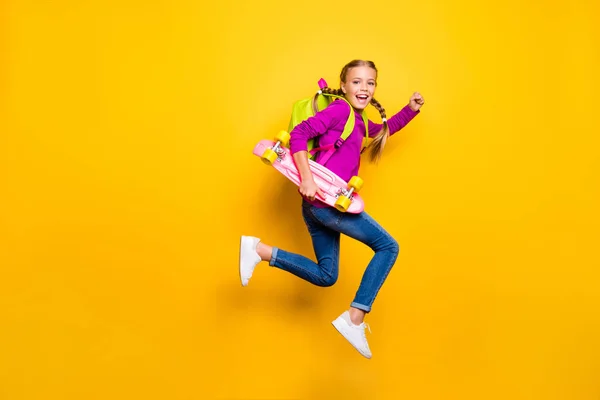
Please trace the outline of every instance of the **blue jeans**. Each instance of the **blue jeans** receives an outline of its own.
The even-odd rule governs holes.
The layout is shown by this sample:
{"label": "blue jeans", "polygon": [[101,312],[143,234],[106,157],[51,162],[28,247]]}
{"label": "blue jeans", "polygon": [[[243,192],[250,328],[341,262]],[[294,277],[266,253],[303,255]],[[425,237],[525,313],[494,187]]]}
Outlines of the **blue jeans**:
{"label": "blue jeans", "polygon": [[342,233],[367,245],[375,252],[364,273],[361,282],[351,306],[369,313],[375,299],[397,258],[399,251],[399,246],[396,240],[392,237],[371,217],[365,212],[358,214],[343,213],[332,207],[318,208],[303,200],[302,205],[302,214],[311,237],[316,257],[317,263],[303,256],[285,251],[274,246],[272,256],[269,264],[289,272],[318,286],[326,287],[331,286],[337,281],[339,269],[340,233]]}

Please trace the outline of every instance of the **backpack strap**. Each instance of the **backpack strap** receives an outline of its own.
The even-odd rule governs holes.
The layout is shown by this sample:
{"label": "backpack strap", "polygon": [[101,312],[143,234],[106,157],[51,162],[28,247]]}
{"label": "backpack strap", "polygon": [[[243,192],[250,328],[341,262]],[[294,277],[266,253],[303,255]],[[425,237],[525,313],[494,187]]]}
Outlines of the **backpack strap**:
{"label": "backpack strap", "polygon": [[366,112],[363,110],[361,114],[364,123],[365,129],[365,136],[362,143],[361,154],[362,154],[369,144],[369,126],[368,128],[369,121]]}
{"label": "backpack strap", "polygon": [[[321,147],[317,149],[313,149],[314,153],[312,151],[311,154],[318,152],[316,151],[328,150],[320,161],[322,165],[325,165],[326,163],[333,154],[344,142],[352,132],[354,128],[355,124],[354,109],[346,99],[342,97],[338,96],[333,96],[343,99],[349,105],[350,109],[350,113],[348,119],[346,123],[343,131],[339,138],[332,144]],[[365,127],[365,140],[363,140],[362,145],[361,154],[367,146],[368,130],[368,118],[366,112],[362,109],[361,114]]]}
{"label": "backpack strap", "polygon": [[343,131],[341,135],[334,143],[316,148],[312,149],[309,154],[313,155],[320,151],[327,151],[323,157],[319,162],[323,165],[327,164],[326,163],[336,150],[340,147],[350,134],[353,131],[355,122],[354,117],[354,111],[351,105],[347,101],[344,97],[330,94],[322,93],[321,95],[330,97],[334,99],[337,98],[344,100],[348,104],[350,109],[350,113],[345,125]]}

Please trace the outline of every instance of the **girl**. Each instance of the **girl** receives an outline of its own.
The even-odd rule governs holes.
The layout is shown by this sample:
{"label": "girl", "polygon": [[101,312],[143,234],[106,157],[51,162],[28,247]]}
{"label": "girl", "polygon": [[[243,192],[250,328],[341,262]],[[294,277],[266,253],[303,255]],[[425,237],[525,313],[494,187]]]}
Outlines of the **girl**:
{"label": "girl", "polygon": [[[374,255],[367,266],[355,296],[348,309],[332,322],[335,328],[366,358],[371,358],[372,354],[366,339],[364,316],[371,311],[372,304],[398,256],[399,247],[395,239],[364,211],[359,214],[343,213],[319,201],[319,196],[323,196],[313,179],[308,163],[307,140],[318,136],[319,147],[334,143],[340,136],[350,112],[348,104],[340,99],[336,99],[326,108],[296,126],[290,133],[290,150],[299,171],[301,179],[299,193],[303,196],[302,215],[312,240],[317,263],[307,258],[264,243],[258,238],[242,235],[240,249],[240,276],[243,286],[247,285],[256,266],[262,261],[291,273],[316,285],[325,287],[333,285],[338,277],[340,241],[340,234],[344,234],[366,244],[374,251]],[[379,159],[388,137],[403,128],[419,113],[424,101],[421,95],[416,92],[410,97],[409,104],[387,121],[385,110],[373,97],[377,83],[377,69],[372,61],[353,60],[342,69],[340,76],[340,89],[323,88],[323,92],[343,96],[357,112],[354,130],[346,140],[327,161],[325,166],[346,181],[358,174],[362,141],[366,134],[373,140],[370,146],[372,162]],[[368,121],[368,131],[359,113],[371,103],[381,113],[382,125]],[[315,161],[318,162],[323,154],[318,154]]]}

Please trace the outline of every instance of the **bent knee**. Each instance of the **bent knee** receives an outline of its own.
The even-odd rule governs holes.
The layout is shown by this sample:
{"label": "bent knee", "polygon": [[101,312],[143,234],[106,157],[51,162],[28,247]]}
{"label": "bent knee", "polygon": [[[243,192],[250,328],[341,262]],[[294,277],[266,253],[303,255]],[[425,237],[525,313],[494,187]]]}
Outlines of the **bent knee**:
{"label": "bent knee", "polygon": [[337,281],[339,276],[335,275],[323,275],[319,280],[317,284],[322,287],[330,287],[334,285]]}
{"label": "bent knee", "polygon": [[399,243],[394,238],[390,237],[389,240],[389,242],[385,248],[386,251],[388,251],[396,256],[399,254],[400,248]]}

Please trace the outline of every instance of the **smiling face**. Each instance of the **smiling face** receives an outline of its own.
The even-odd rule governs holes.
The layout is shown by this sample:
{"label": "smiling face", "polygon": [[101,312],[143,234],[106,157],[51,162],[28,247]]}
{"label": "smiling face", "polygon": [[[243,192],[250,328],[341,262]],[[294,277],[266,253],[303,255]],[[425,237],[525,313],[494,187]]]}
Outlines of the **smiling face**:
{"label": "smiling face", "polygon": [[373,97],[376,86],[377,71],[369,66],[357,66],[347,70],[345,78],[341,83],[341,88],[344,93],[346,98],[355,109],[362,110],[368,106]]}

